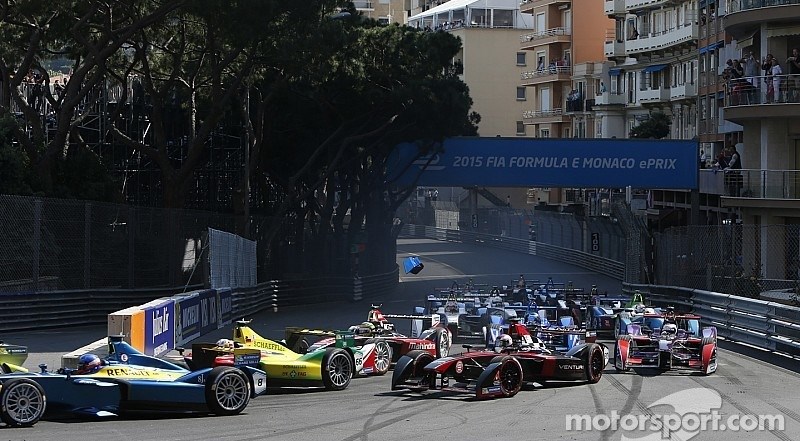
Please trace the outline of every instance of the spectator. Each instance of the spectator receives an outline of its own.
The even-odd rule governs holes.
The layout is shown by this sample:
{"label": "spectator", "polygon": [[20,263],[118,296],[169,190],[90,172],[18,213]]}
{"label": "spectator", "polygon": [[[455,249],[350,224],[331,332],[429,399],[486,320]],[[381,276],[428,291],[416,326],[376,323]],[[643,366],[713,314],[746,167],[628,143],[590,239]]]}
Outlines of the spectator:
{"label": "spectator", "polygon": [[770,85],[768,85],[768,102],[781,102],[782,97],[781,90],[781,86],[783,78],[783,72],[779,62],[777,58],[772,58],[772,67],[770,71],[770,75],[772,90],[772,97],[771,101],[769,97],[770,91]]}
{"label": "spectator", "polygon": [[742,167],[741,163],[741,159],[735,145],[732,145],[728,148],[731,156],[725,169],[725,179],[727,187],[728,187],[729,195],[737,197],[739,196],[739,191],[743,185],[743,177],[740,171]]}
{"label": "spectator", "polygon": [[800,101],[800,51],[797,47],[792,50],[791,56],[787,60],[787,74],[789,75],[787,83],[785,101],[790,102],[796,102]]}

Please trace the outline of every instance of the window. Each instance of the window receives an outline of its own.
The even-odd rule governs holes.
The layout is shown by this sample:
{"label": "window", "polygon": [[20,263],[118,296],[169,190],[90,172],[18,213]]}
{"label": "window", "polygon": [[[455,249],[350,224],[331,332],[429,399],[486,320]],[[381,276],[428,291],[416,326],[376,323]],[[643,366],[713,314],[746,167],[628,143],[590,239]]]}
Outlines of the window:
{"label": "window", "polygon": [[526,52],[517,52],[516,55],[516,64],[519,66],[526,66]]}
{"label": "window", "polygon": [[493,27],[502,27],[509,28],[513,27],[513,21],[514,11],[510,10],[498,9],[493,9]]}
{"label": "window", "polygon": [[380,17],[378,20],[378,24],[382,25],[386,25],[390,24],[390,22],[388,17]]}
{"label": "window", "polygon": [[546,57],[545,52],[541,51],[537,53],[537,71],[539,72],[543,72],[545,68],[546,64]]}
{"label": "window", "polygon": [[526,87],[520,86],[521,87],[517,87],[516,98],[519,101],[525,101],[526,99]]}
{"label": "window", "polygon": [[524,136],[526,133],[525,125],[524,125],[523,121],[516,121],[516,134]]}
{"label": "window", "polygon": [[571,136],[571,130],[568,126],[563,129],[562,138],[570,138]]}
{"label": "window", "polygon": [[549,138],[550,136],[550,130],[548,129],[540,129],[540,138]]}

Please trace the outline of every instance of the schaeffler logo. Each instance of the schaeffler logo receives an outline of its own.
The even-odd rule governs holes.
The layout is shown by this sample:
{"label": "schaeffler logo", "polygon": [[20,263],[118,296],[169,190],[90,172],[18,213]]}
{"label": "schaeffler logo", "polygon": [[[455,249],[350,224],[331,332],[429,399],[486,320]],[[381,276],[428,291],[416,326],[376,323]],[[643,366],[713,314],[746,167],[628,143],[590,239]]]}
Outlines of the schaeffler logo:
{"label": "schaeffler logo", "polygon": [[705,388],[694,388],[673,393],[649,405],[650,412],[646,415],[621,415],[613,410],[610,415],[566,415],[566,431],[621,431],[621,441],[658,441],[672,439],[690,440],[702,432],[727,431],[733,432],[744,431],[750,432],[759,431],[783,431],[785,427],[784,415],[773,415],[727,414],[723,416],[719,412],[722,406],[722,398],[716,391]]}

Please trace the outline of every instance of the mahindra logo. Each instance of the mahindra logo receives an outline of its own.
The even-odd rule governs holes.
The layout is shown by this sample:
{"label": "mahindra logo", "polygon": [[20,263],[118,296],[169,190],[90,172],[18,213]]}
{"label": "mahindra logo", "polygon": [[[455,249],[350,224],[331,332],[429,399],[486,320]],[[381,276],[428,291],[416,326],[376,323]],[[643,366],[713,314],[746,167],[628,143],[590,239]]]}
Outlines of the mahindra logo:
{"label": "mahindra logo", "polygon": [[416,349],[421,350],[427,350],[434,349],[435,347],[434,343],[410,343],[409,345],[409,349],[414,350]]}

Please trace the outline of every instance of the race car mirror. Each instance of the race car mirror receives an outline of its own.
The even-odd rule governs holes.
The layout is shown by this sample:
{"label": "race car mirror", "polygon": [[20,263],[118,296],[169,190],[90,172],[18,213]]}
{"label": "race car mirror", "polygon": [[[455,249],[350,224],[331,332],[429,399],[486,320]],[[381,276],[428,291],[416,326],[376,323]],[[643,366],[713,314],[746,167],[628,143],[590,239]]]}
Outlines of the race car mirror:
{"label": "race car mirror", "polygon": [[418,274],[424,267],[420,260],[418,256],[410,256],[404,260],[404,270],[406,274],[410,273],[414,274]]}

